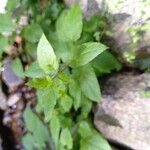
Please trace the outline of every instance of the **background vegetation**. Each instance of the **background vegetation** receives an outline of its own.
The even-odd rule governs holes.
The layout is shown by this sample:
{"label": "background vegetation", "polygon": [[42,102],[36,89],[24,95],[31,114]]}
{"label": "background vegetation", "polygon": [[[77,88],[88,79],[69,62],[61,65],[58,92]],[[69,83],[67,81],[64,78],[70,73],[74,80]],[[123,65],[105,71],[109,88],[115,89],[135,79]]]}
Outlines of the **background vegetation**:
{"label": "background vegetation", "polygon": [[[111,150],[110,146],[106,139],[93,127],[92,114],[92,106],[101,101],[101,95],[99,82],[102,75],[110,73],[113,70],[120,70],[122,66],[110,51],[110,49],[107,45],[103,44],[103,37],[112,35],[107,29],[108,24],[106,16],[93,16],[88,20],[84,20],[82,15],[81,8],[77,5],[73,6],[69,9],[65,7],[63,1],[57,0],[20,0],[8,0],[5,14],[0,14],[0,47],[1,71],[3,67],[3,61],[5,57],[11,57],[13,60],[12,64],[13,70],[16,74],[18,76],[26,79],[26,84],[36,90],[36,106],[31,105],[31,102],[28,102],[24,111],[24,119],[27,130],[26,134],[23,136],[22,141],[24,148],[28,150],[39,149],[46,149],[67,150],[71,149],[76,150]],[[21,38],[18,49],[13,51],[8,49],[8,47],[13,44],[17,36]],[[133,58],[134,48],[131,54],[126,55],[130,62]],[[27,19],[23,25],[21,20],[23,16]],[[138,36],[135,36],[133,47],[138,40]],[[137,33],[139,29],[131,30],[130,28],[131,33]]]}

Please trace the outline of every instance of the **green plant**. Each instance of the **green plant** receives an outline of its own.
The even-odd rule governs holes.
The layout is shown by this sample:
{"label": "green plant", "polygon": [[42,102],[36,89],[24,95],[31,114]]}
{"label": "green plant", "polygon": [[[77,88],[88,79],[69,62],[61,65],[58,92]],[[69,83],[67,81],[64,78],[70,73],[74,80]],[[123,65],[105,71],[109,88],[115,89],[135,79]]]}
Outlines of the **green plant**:
{"label": "green plant", "polygon": [[[0,45],[5,42],[0,53],[1,55],[17,33],[16,28],[20,29],[20,34],[23,38],[24,42],[23,47],[23,55],[25,56],[25,60],[29,63],[25,70],[22,65],[22,60],[17,56],[13,61],[12,66],[14,71],[18,76],[31,78],[27,84],[27,85],[36,89],[37,95],[37,104],[35,108],[27,107],[24,113],[24,118],[28,131],[23,140],[23,144],[27,150],[40,149],[47,149],[66,150],[70,149],[77,150],[77,149],[84,150],[90,149],[97,150],[107,150],[111,149],[108,143],[103,136],[94,129],[91,119],[90,113],[92,108],[92,104],[101,101],[100,87],[96,75],[100,75],[104,73],[109,73],[114,69],[120,70],[121,66],[115,57],[108,51],[108,47],[99,42],[104,34],[98,30],[105,26],[105,23],[101,17],[95,16],[88,21],[83,21],[82,14],[79,6],[75,5],[70,9],[65,9],[62,3],[58,1],[53,1],[43,2],[47,5],[41,5],[41,1],[35,0],[23,0],[20,2],[22,8],[19,15],[16,15],[13,22],[10,16],[20,0],[16,0],[13,4],[11,0],[9,0],[7,6],[8,13],[3,15],[6,17],[0,17],[4,19],[4,24],[0,24],[0,33],[5,31],[13,33],[7,38],[2,34],[0,37]],[[21,15],[30,15],[30,24],[22,28],[19,25],[19,19]]]}
{"label": "green plant", "polygon": [[[39,102],[37,106],[37,112],[44,112],[44,121],[49,124],[50,129],[52,137],[54,141],[56,149],[75,149],[75,147],[78,147],[80,141],[80,148],[81,150],[99,147],[100,149],[103,145],[105,149],[110,149],[108,143],[98,134],[96,132],[89,123],[88,115],[91,110],[92,102],[98,102],[101,98],[99,85],[93,68],[91,62],[96,56],[100,54],[108,48],[104,45],[96,42],[89,42],[81,44],[78,44],[77,40],[80,38],[82,30],[82,18],[81,11],[79,6],[75,6],[68,10],[64,10],[61,14],[56,23],[56,27],[55,40],[52,47],[43,33],[38,44],[37,51],[37,59],[39,67],[43,70],[42,78],[36,78],[36,74],[33,79],[26,84],[37,89],[38,96]],[[95,145],[92,140],[96,138],[96,137],[104,143],[99,142]],[[92,136],[89,144],[85,139],[90,137]],[[65,49],[63,51],[61,50],[65,45]],[[80,140],[75,141],[78,136]],[[84,125],[87,131],[84,132]],[[57,51],[55,55],[54,49]],[[60,45],[59,49],[56,47]]]}

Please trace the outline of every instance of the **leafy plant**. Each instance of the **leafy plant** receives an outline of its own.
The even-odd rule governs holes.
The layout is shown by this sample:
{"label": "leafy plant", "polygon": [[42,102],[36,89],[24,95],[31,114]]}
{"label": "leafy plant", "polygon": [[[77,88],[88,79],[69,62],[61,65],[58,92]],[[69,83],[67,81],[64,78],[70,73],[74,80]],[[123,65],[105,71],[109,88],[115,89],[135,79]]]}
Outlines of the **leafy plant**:
{"label": "leafy plant", "polygon": [[[28,132],[23,138],[23,144],[26,150],[41,149],[72,150],[109,150],[111,149],[106,139],[101,134],[97,132],[93,126],[91,118],[91,112],[93,103],[101,102],[101,92],[97,76],[101,76],[102,74],[109,73],[113,70],[121,70],[121,65],[115,57],[111,54],[106,45],[102,44],[103,36],[114,36],[107,28],[108,24],[106,20],[106,16],[93,16],[88,20],[84,20],[79,5],[75,5],[69,9],[65,9],[63,2],[59,0],[8,0],[5,14],[0,14],[0,41],[0,60],[3,60],[3,54],[7,52],[9,46],[13,44],[15,36],[18,35],[22,37],[23,41],[21,46],[22,50],[20,54],[13,56],[12,67],[17,76],[26,77],[30,80],[26,84],[37,90],[36,91],[37,99],[37,104],[35,108],[27,106],[24,112],[24,119]],[[139,33],[150,29],[150,25],[146,24],[141,26],[135,26],[129,29],[132,38],[131,45],[132,50],[124,55],[128,61],[132,61],[135,57],[135,51],[137,44],[141,37]],[[149,66],[149,57],[141,62],[136,62],[143,70]],[[27,23],[28,24],[21,26],[20,21],[23,16],[27,17]],[[2,62],[0,62],[0,73],[3,69],[2,66]],[[144,4],[149,5],[149,1]],[[144,95],[149,96],[149,92]],[[140,7],[144,8],[145,6]]]}
{"label": "leafy plant", "polygon": [[[52,137],[54,141],[56,149],[73,149],[77,144],[79,149],[83,150],[87,148],[102,149],[111,149],[105,139],[93,129],[89,129],[92,133],[86,136],[82,134],[81,125],[84,130],[83,123],[88,127],[89,125],[88,112],[90,112],[92,102],[99,102],[101,98],[100,90],[98,82],[93,68],[91,62],[94,58],[109,48],[101,43],[93,42],[89,42],[81,44],[78,44],[78,39],[80,38],[82,30],[82,17],[80,8],[77,4],[69,10],[64,10],[61,14],[56,23],[55,42],[60,43],[70,48],[62,52],[52,43],[52,46],[43,33],[42,37],[41,37],[37,47],[37,59],[39,67],[46,73],[42,78],[37,78],[38,74],[36,74],[34,79],[30,80],[27,84],[37,89],[38,97],[39,102],[37,106],[37,112],[44,112],[44,121],[49,125]],[[76,143],[74,141],[76,136],[78,136],[80,140]],[[91,135],[91,141],[87,142],[84,138],[89,138]],[[60,52],[59,53],[58,57],[55,53],[55,49]],[[96,138],[97,142],[101,141],[100,144],[93,143]],[[68,53],[66,55],[71,57],[66,57],[64,53]],[[86,110],[88,110],[86,115],[85,116]]]}
{"label": "leafy plant", "polygon": [[[99,83],[96,75],[101,75],[104,73],[109,73],[114,69],[118,70],[122,67],[115,57],[108,51],[108,47],[100,42],[105,30],[104,28],[106,24],[102,18],[97,16],[92,17],[89,21],[83,20],[81,10],[78,4],[68,9],[64,9],[62,2],[53,0],[49,1],[27,0],[15,0],[14,3],[10,0],[9,0],[6,7],[7,13],[0,16],[5,21],[0,24],[0,56],[4,53],[9,44],[13,42],[14,36],[20,34],[24,41],[22,46],[24,55],[23,58],[29,63],[27,67],[24,67],[21,59],[22,56],[14,58],[12,64],[13,71],[20,77],[28,77],[30,80],[26,84],[36,89],[37,97],[37,104],[35,108],[28,107],[25,109],[24,116],[25,123],[28,130],[27,134],[23,138],[23,144],[26,150],[39,149],[74,150],[78,149],[83,150],[87,149],[100,150],[109,150],[111,149],[106,139],[99,133],[93,127],[90,115],[92,108],[92,104],[101,101],[101,95]],[[30,16],[30,24],[20,28],[19,22],[21,15],[25,15]],[[3,32],[10,32],[9,37],[4,36]],[[22,9],[15,9],[19,2]],[[15,13],[16,15],[13,20],[9,17],[14,15]],[[98,30],[100,29],[104,30],[101,32]],[[19,10],[19,14],[15,12]],[[19,32],[15,30],[19,28]]]}

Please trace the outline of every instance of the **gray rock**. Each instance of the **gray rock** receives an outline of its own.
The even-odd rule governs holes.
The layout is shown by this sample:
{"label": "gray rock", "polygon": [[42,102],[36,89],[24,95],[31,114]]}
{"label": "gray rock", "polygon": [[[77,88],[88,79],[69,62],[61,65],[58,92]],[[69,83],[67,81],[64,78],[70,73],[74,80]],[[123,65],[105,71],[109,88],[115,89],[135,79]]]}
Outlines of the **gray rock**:
{"label": "gray rock", "polygon": [[84,15],[84,17],[88,19],[90,16],[94,15],[100,11],[99,6],[96,0],[91,0],[93,1],[89,0],[65,0],[66,5],[69,7],[70,7],[75,4],[80,4],[82,10]]}
{"label": "gray rock", "polygon": [[17,93],[10,95],[8,99],[7,104],[8,106],[12,106],[16,104],[20,99],[21,101],[21,95],[22,97],[21,93]]}
{"label": "gray rock", "polygon": [[7,106],[6,101],[6,97],[1,88],[1,81],[0,84],[0,109],[2,110],[6,110]]}
{"label": "gray rock", "polygon": [[5,83],[9,88],[12,92],[13,91],[20,85],[24,83],[24,80],[20,77],[19,77],[14,73],[12,69],[11,62],[12,61],[11,58],[9,58],[9,57],[5,59],[4,62],[4,71],[2,73],[2,78]]}
{"label": "gray rock", "polygon": [[149,79],[149,74],[145,73],[140,75],[133,73],[119,73],[109,78],[104,82],[104,86],[102,92],[102,102],[97,105],[94,110],[94,117],[95,115],[94,122],[96,127],[106,138],[115,143],[124,145],[135,150],[150,150],[150,94],[150,86],[148,82],[150,78]]}
{"label": "gray rock", "polygon": [[[85,18],[88,18],[93,15],[96,14],[108,16],[108,20],[109,24],[108,30],[112,32],[113,36],[112,37],[108,37],[107,43],[115,53],[117,53],[120,60],[128,65],[127,59],[124,54],[133,50],[133,42],[130,42],[134,39],[130,32],[129,34],[129,29],[134,28],[138,26],[142,26],[150,24],[150,14],[149,16],[150,5],[146,0],[144,4],[144,2],[140,0],[121,0],[121,2],[116,0],[112,1],[108,0],[65,0],[66,4],[69,6],[74,5],[72,4],[78,3],[81,5]],[[150,56],[150,29],[145,30],[147,31],[142,31],[141,35],[140,33],[140,38],[136,44],[135,43],[134,49],[136,53],[138,59],[141,58],[145,57]],[[145,14],[141,15],[143,11]]]}

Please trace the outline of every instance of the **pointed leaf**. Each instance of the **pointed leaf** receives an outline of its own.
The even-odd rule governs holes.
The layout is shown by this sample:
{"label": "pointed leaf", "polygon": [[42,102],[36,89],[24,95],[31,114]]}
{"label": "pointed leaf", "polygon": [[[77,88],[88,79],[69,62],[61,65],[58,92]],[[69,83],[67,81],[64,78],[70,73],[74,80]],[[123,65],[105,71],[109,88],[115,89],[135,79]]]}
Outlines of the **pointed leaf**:
{"label": "pointed leaf", "polygon": [[92,131],[89,125],[86,121],[82,121],[80,124],[79,129],[79,133],[82,138],[84,138],[88,137],[92,135]]}
{"label": "pointed leaf", "polygon": [[[41,121],[32,111],[29,107],[27,107],[24,113],[24,117],[27,129],[28,129],[31,134],[32,132],[32,136],[34,141],[34,146],[38,147],[39,148],[44,148],[46,146],[45,143],[45,142],[49,140],[49,137],[48,132],[46,128]],[[30,135],[28,138],[32,139],[31,138]]]}
{"label": "pointed leaf", "polygon": [[104,52],[97,57],[93,60],[92,65],[96,71],[96,73],[100,74],[105,73],[109,73],[113,70],[117,70],[117,71],[121,69],[121,63],[118,63],[120,62],[116,59],[117,58],[113,56],[109,51],[106,51]]}
{"label": "pointed leaf", "polygon": [[80,124],[79,129],[79,134],[81,135],[80,146],[80,150],[111,150],[111,148],[107,141],[104,137],[88,124],[88,122],[84,121],[83,120]]}
{"label": "pointed leaf", "polygon": [[46,38],[44,34],[43,34],[38,44],[37,51],[37,57],[39,65],[46,73],[50,73],[51,71],[59,69],[58,68],[58,62],[56,58],[56,56],[52,47]]}
{"label": "pointed leaf", "polygon": [[72,149],[73,143],[71,134],[68,128],[65,128],[64,130],[63,128],[60,136],[60,141],[62,144],[63,145],[67,147],[68,149]]}
{"label": "pointed leaf", "polygon": [[92,102],[86,97],[82,95],[81,102],[82,102],[81,105],[81,118],[83,119],[87,118],[92,109]]}
{"label": "pointed leaf", "polygon": [[104,45],[100,43],[94,42],[87,42],[89,43],[85,43],[81,45],[76,49],[78,49],[75,55],[72,66],[75,67],[77,67],[85,65],[91,61],[97,56],[102,53],[102,52],[108,48],[109,47],[107,47]]}
{"label": "pointed leaf", "polygon": [[56,25],[56,29],[58,37],[61,41],[75,41],[79,39],[82,31],[82,15],[81,10],[79,6],[80,5],[76,5],[74,6],[69,10],[68,11],[66,10],[61,14],[57,21]]}
{"label": "pointed leaf", "polygon": [[69,88],[69,92],[73,99],[73,104],[76,111],[80,106],[81,100],[81,90],[79,85],[78,85],[73,79],[71,83],[70,81]]}
{"label": "pointed leaf", "polygon": [[99,132],[98,134],[95,130],[91,136],[87,136],[86,138],[81,139],[80,144],[80,150],[111,150],[111,148],[109,144],[106,139],[102,136],[101,135]]}
{"label": "pointed leaf", "polygon": [[37,108],[39,109],[43,111],[44,111],[45,116],[45,120],[46,122],[50,121],[52,114],[53,111],[57,101],[56,101],[58,97],[58,95],[56,93],[55,89],[51,88],[47,89],[44,89],[38,90],[38,94],[37,92],[39,103],[41,105],[37,105],[41,108]]}
{"label": "pointed leaf", "polygon": [[30,86],[37,89],[49,88],[52,84],[52,80],[49,78],[35,78],[31,80],[26,83],[26,85]]}
{"label": "pointed leaf", "polygon": [[90,65],[86,65],[86,66],[75,69],[74,68],[74,73],[75,79],[79,82],[81,89],[81,90],[85,96],[91,100],[96,102],[100,101],[101,97],[100,88],[99,84],[94,71],[92,67]]}
{"label": "pointed leaf", "polygon": [[57,148],[58,143],[60,128],[60,123],[59,118],[55,115],[54,115],[51,120],[50,125],[51,132],[53,140],[54,140],[56,146]]}
{"label": "pointed leaf", "polygon": [[65,112],[69,112],[72,106],[72,98],[70,96],[66,95],[64,96],[62,96],[60,100],[60,105],[62,109],[61,111],[65,113]]}

